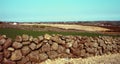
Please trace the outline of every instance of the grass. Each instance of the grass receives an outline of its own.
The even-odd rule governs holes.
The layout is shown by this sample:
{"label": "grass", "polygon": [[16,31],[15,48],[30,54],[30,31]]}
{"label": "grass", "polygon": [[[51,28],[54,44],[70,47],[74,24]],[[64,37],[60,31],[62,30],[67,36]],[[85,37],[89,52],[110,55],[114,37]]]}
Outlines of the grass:
{"label": "grass", "polygon": [[120,37],[120,35],[113,35],[101,34],[97,33],[83,32],[62,32],[48,31],[39,31],[25,30],[14,29],[6,28],[0,28],[0,34],[3,35],[7,35],[7,37],[15,38],[17,35],[27,34],[33,36],[34,37],[38,37],[36,36],[47,34],[45,33],[52,34],[56,34],[69,35],[74,35],[87,36],[94,36],[92,37],[97,36],[111,36]]}

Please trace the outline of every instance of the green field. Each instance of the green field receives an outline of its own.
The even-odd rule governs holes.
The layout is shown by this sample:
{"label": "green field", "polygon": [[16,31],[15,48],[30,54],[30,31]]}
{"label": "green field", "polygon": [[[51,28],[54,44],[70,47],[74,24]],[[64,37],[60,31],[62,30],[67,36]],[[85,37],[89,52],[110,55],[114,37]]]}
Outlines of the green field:
{"label": "green field", "polygon": [[111,36],[120,37],[120,35],[113,35],[101,34],[97,33],[83,32],[62,32],[48,31],[39,31],[25,30],[14,29],[4,28],[0,28],[0,34],[3,35],[7,35],[7,37],[15,38],[17,35],[27,34],[32,36],[35,37],[40,36],[38,35],[43,35],[47,33],[48,34],[55,34],[68,35],[74,35],[87,36]]}

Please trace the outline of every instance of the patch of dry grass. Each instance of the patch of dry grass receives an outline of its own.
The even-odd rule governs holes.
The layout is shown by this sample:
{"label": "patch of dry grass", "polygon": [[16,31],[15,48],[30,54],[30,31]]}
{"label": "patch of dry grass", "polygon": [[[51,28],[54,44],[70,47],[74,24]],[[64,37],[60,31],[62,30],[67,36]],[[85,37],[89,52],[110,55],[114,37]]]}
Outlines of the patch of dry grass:
{"label": "patch of dry grass", "polygon": [[90,57],[84,59],[78,58],[79,59],[75,58],[73,59],[61,58],[63,59],[59,58],[54,60],[51,60],[49,59],[44,62],[40,63],[41,64],[120,64],[120,54],[119,53],[117,54],[104,55],[100,56]]}

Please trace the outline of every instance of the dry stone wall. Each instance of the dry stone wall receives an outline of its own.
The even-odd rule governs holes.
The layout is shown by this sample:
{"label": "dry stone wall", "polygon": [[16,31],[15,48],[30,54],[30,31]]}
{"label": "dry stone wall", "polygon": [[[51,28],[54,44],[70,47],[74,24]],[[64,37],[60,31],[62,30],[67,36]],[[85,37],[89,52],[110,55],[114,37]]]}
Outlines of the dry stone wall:
{"label": "dry stone wall", "polygon": [[84,58],[99,55],[107,54],[120,53],[120,37],[116,37],[104,36],[95,37],[77,36],[70,36],[56,35],[52,35],[46,34],[43,36],[39,36],[35,38],[34,38],[31,36],[24,34],[21,36],[16,36],[16,38],[15,39],[7,38],[6,35],[1,35],[0,38],[0,64],[36,64],[46,60],[47,59],[65,58]]}

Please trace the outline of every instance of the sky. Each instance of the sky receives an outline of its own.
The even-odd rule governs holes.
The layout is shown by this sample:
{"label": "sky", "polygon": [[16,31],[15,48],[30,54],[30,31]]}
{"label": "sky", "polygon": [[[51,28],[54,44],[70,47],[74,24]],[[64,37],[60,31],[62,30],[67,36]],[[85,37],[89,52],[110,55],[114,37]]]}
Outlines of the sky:
{"label": "sky", "polygon": [[48,22],[53,21],[103,21],[101,20],[107,21],[120,20],[120,0],[0,0],[0,21],[10,21],[25,22],[29,22],[50,21]]}

